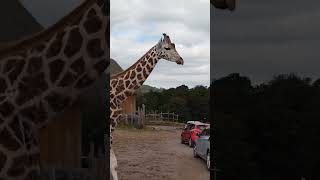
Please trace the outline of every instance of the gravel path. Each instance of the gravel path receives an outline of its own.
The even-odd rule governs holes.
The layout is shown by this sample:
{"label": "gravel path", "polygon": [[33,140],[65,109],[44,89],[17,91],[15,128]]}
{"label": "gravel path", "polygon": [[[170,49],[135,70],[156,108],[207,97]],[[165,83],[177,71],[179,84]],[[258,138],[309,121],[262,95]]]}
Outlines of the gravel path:
{"label": "gravel path", "polygon": [[181,131],[174,127],[157,126],[152,130],[130,130],[116,129],[114,132],[113,146],[118,162],[118,166],[117,170],[119,175],[119,180],[197,180],[209,180],[209,172],[206,168],[206,164],[202,159],[194,158],[192,154],[192,149],[187,146],[180,143],[180,135]]}

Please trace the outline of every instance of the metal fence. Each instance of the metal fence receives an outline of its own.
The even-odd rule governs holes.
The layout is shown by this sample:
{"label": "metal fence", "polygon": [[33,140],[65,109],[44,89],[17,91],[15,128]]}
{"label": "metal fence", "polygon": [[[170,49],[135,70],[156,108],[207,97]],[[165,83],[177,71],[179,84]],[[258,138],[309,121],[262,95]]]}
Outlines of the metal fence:
{"label": "metal fence", "polygon": [[153,112],[155,113],[150,113],[146,115],[146,120],[149,121],[167,121],[178,122],[179,118],[179,115],[174,113],[175,112],[169,113],[171,112],[163,113],[164,112],[157,113]]}

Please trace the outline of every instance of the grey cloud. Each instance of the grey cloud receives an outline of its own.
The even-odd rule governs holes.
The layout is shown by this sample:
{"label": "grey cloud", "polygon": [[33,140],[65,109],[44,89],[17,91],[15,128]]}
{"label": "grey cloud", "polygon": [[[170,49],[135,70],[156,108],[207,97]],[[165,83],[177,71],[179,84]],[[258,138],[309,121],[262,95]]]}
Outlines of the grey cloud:
{"label": "grey cloud", "polygon": [[[208,85],[210,80],[209,64],[210,54],[210,41],[209,1],[189,0],[186,4],[184,0],[139,1],[112,0],[111,3],[111,57],[118,61],[120,65],[124,65],[123,68],[127,68],[143,55],[150,48],[158,42],[163,32],[168,33],[171,39],[176,45],[177,50],[185,62],[185,66],[179,66],[174,63],[161,60],[156,67],[145,83],[149,85],[155,85],[159,87],[175,87],[182,84],[186,84],[192,87],[196,85],[203,84]],[[150,39],[139,43],[136,38],[142,35],[153,37],[160,36],[157,40]]]}

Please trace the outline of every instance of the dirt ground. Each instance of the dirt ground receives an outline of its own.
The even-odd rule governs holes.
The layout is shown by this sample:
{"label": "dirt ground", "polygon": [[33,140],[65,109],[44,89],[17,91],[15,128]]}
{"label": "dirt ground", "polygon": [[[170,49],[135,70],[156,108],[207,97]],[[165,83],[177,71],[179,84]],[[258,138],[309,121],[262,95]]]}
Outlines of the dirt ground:
{"label": "dirt ground", "polygon": [[154,130],[142,130],[120,129],[116,129],[114,132],[113,146],[118,162],[118,169],[117,167],[118,175],[120,180],[197,180],[210,180],[209,172],[206,168],[206,164],[204,160],[198,158],[194,158],[192,152],[192,148],[189,147],[180,143],[180,136],[181,130],[174,127],[162,126],[156,126]]}

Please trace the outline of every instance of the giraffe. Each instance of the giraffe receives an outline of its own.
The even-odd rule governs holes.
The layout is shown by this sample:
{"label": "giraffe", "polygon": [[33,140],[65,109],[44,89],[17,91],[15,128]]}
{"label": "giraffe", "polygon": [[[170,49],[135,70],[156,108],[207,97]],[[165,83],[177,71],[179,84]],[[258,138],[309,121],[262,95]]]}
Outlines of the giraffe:
{"label": "giraffe", "polygon": [[[175,48],[175,44],[171,42],[170,37],[164,33],[163,35],[164,37],[144,55],[135,63],[123,72],[110,76],[110,88],[111,86],[110,95],[110,135],[117,123],[121,115],[121,104],[140,87],[141,87],[152,71],[159,60],[163,59],[174,62],[178,64],[183,65],[184,61],[178,53]],[[113,151],[111,148],[110,153],[110,157],[111,161],[110,166],[111,170],[110,175],[113,175],[113,180],[117,180],[117,175],[115,170],[117,161]],[[112,135],[110,141],[112,144]]]}
{"label": "giraffe", "polygon": [[9,45],[5,48],[0,50],[0,180],[26,180],[37,179],[40,172],[39,145],[38,130],[48,124],[53,117],[62,112],[76,101],[81,93],[95,81],[103,72],[109,64],[109,40],[107,35],[109,31],[107,27],[109,16],[107,6],[109,7],[109,3],[104,0],[87,0],[74,10],[51,27],[43,31],[25,39]]}

